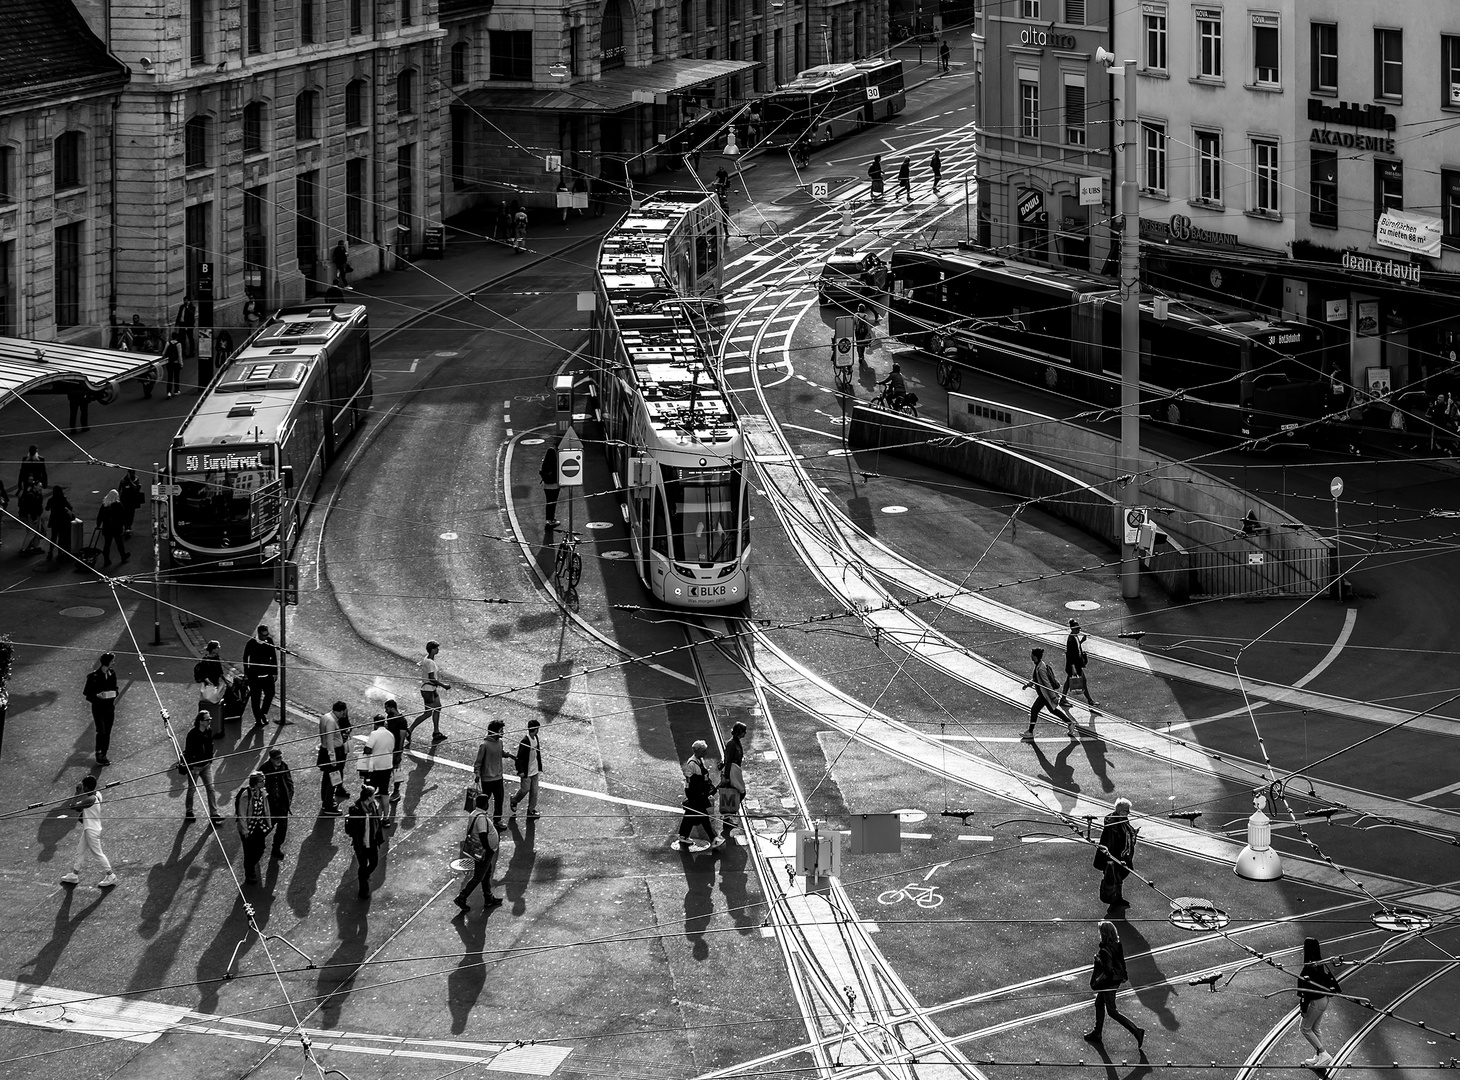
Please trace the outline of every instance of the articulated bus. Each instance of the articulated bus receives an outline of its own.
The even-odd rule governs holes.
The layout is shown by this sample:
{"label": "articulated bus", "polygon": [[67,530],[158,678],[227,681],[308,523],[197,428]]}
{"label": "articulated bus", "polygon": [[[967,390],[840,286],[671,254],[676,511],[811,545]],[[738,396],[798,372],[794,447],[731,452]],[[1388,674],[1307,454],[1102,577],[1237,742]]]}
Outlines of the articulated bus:
{"label": "articulated bus", "polygon": [[288,553],[329,465],[355,430],[364,425],[372,402],[370,342],[366,308],[356,303],[324,304],[283,308],[267,319],[221,370],[173,439],[170,458],[170,552],[174,565],[213,568],[257,567]]}
{"label": "articulated bus", "polygon": [[747,599],[750,550],[748,492],[742,434],[714,366],[715,352],[705,340],[706,308],[720,306],[722,217],[716,198],[697,193],[662,192],[648,197],[605,236],[598,258],[592,350],[607,453],[625,497],[631,550],[640,579],[658,600],[688,609],[734,605]]}
{"label": "articulated bus", "polygon": [[[936,356],[939,385],[957,391],[963,368],[985,372],[1099,405],[1119,407],[1121,380],[1121,296],[1107,279],[977,253],[903,250],[892,254],[888,333]],[[1321,330],[1202,300],[1147,297],[1141,301],[1140,394],[1142,414],[1157,421],[1203,433],[1251,439],[1275,436],[1306,442],[1318,437],[1314,422],[1327,413]]]}
{"label": "articulated bus", "polygon": [[760,108],[765,128],[767,146],[788,146],[802,140],[812,145],[824,144],[876,121],[890,118],[903,110],[906,98],[902,62],[892,57],[818,66],[800,72],[795,79],[760,99]]}

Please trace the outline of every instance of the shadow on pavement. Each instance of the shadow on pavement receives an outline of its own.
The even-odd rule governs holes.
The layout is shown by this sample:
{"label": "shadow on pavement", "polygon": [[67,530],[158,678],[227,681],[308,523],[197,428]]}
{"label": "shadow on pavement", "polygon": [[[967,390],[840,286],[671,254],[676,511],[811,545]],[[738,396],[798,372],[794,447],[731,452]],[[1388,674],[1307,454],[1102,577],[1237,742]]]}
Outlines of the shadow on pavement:
{"label": "shadow on pavement", "polygon": [[80,923],[92,914],[106,897],[106,891],[97,891],[94,899],[84,907],[75,909],[76,890],[87,886],[63,887],[63,894],[60,905],[56,913],[51,938],[33,958],[21,964],[16,973],[16,982],[38,985],[47,983],[58,961],[66,949]]}
{"label": "shadow on pavement", "polygon": [[452,1034],[460,1035],[467,1029],[471,1016],[485,985],[487,971],[483,953],[487,918],[474,918],[475,911],[467,913],[458,912],[451,922],[462,942],[463,954],[457,966],[447,978],[448,1004],[452,1017]]}
{"label": "shadow on pavement", "polygon": [[1137,987],[1136,996],[1143,1006],[1156,1016],[1164,1030],[1177,1031],[1181,1025],[1170,1005],[1174,990],[1150,953],[1150,944],[1137,927],[1126,918],[1129,909],[1121,909],[1121,916],[1113,920],[1117,923],[1127,957],[1135,956],[1127,964],[1131,986]]}
{"label": "shadow on pavement", "polygon": [[340,1013],[369,947],[368,932],[371,901],[357,897],[358,882],[352,858],[348,871],[335,892],[334,901],[336,909],[338,944],[334,953],[319,963],[321,970],[316,989],[316,999],[319,1003],[317,1015],[320,1027],[331,1028],[338,1024]]}
{"label": "shadow on pavement", "polygon": [[313,827],[300,846],[294,872],[291,878],[286,897],[292,911],[301,919],[310,913],[312,899],[325,869],[333,860],[339,848],[335,841],[335,824],[344,818],[317,817]]}

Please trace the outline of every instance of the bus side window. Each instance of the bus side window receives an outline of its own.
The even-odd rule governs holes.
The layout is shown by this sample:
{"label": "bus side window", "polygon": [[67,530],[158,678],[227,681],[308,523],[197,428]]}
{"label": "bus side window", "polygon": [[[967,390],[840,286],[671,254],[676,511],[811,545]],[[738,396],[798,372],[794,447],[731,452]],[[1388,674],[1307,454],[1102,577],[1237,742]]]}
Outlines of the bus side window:
{"label": "bus side window", "polygon": [[668,530],[670,523],[662,489],[657,489],[653,501],[655,505],[654,515],[652,523],[652,549],[657,553],[669,558]]}

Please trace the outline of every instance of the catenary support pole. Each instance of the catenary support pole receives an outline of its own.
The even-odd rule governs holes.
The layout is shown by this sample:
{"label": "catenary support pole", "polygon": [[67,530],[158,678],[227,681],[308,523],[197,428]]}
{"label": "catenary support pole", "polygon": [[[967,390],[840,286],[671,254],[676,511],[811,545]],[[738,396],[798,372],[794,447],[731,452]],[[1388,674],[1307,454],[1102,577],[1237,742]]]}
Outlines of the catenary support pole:
{"label": "catenary support pole", "polygon": [[[1122,87],[1122,146],[1124,157],[1121,187],[1121,211],[1123,222],[1119,273],[1122,298],[1121,325],[1121,405],[1119,474],[1130,479],[1121,486],[1120,499],[1123,518],[1139,504],[1140,406],[1139,395],[1140,303],[1138,156],[1137,68],[1134,60],[1128,60],[1112,71],[1120,71]],[[1134,544],[1123,542],[1121,548],[1121,595],[1128,600],[1140,596],[1140,563]]]}

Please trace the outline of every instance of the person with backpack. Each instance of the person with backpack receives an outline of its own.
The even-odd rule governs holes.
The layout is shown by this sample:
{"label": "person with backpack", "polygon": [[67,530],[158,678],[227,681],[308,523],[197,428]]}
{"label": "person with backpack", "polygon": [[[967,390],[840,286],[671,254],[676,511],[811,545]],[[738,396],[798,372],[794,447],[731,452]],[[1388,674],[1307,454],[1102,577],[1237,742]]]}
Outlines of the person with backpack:
{"label": "person with backpack", "polygon": [[110,766],[109,752],[118,688],[117,676],[112,667],[115,658],[113,653],[108,651],[101,654],[96,665],[86,678],[83,695],[90,704],[95,733],[95,758],[98,766]]}
{"label": "person with backpack", "polygon": [[717,789],[716,783],[711,779],[704,756],[708,749],[707,742],[697,739],[692,745],[692,755],[684,764],[685,785],[683,806],[684,812],[679,825],[677,844],[681,850],[687,850],[691,846],[690,832],[696,825],[701,826],[709,836],[711,849],[719,848],[724,842],[710,816],[710,805]]}
{"label": "person with backpack", "polygon": [[464,912],[471,910],[469,901],[473,892],[480,886],[487,910],[500,905],[505,901],[494,893],[491,884],[500,846],[500,834],[493,824],[488,813],[489,799],[485,794],[476,796],[475,805],[467,822],[466,833],[461,843],[462,855],[472,859],[473,867],[462,889],[454,898],[455,905]]}
{"label": "person with backpack", "polygon": [[351,841],[356,862],[359,887],[358,897],[367,900],[371,894],[370,878],[377,867],[379,859],[378,849],[383,839],[383,822],[374,789],[364,784],[357,799],[350,807],[344,830]]}
{"label": "person with backpack", "polygon": [[1138,1050],[1142,1049],[1145,1031],[1122,1014],[1117,1007],[1117,993],[1119,986],[1128,980],[1122,945],[1117,929],[1113,923],[1102,919],[1098,924],[1099,936],[1099,947],[1094,959],[1089,986],[1095,993],[1095,1028],[1082,1037],[1092,1045],[1103,1046],[1103,1027],[1106,1014],[1122,1026],[1135,1038]]}
{"label": "person with backpack", "polygon": [[264,777],[264,785],[267,796],[269,813],[274,826],[274,839],[272,849],[272,859],[283,859],[283,847],[287,834],[295,789],[291,769],[284,759],[282,749],[275,746],[270,748],[258,768]]}
{"label": "person with backpack", "polygon": [[1095,869],[1102,871],[1099,898],[1112,909],[1123,909],[1129,906],[1122,896],[1122,881],[1131,872],[1138,833],[1130,823],[1131,803],[1128,798],[1121,797],[1115,801],[1112,812],[1104,820],[1093,864]]}
{"label": "person with backpack", "polygon": [[179,332],[173,331],[162,353],[162,361],[166,379],[166,397],[170,398],[180,393],[180,382],[183,365],[183,351]]}
{"label": "person with backpack", "polygon": [[1340,985],[1327,962],[1323,961],[1319,939],[1309,937],[1304,939],[1303,956],[1304,963],[1299,976],[1299,1005],[1301,1017],[1300,1033],[1315,1051],[1315,1056],[1303,1061],[1301,1065],[1320,1070],[1332,1064],[1333,1058],[1323,1047],[1318,1028],[1332,995],[1340,992]]}
{"label": "person with backpack", "polygon": [[258,865],[263,856],[269,834],[273,829],[273,822],[269,807],[264,773],[255,771],[250,773],[246,784],[236,793],[234,804],[236,824],[242,841],[245,885],[259,883]]}
{"label": "person with backpack", "polygon": [[1092,708],[1098,705],[1089,694],[1087,678],[1085,672],[1088,659],[1084,646],[1086,635],[1081,632],[1079,620],[1072,618],[1068,622],[1069,629],[1065,647],[1065,664],[1066,678],[1061,688],[1061,707],[1068,707],[1068,693],[1072,686],[1080,691]]}

